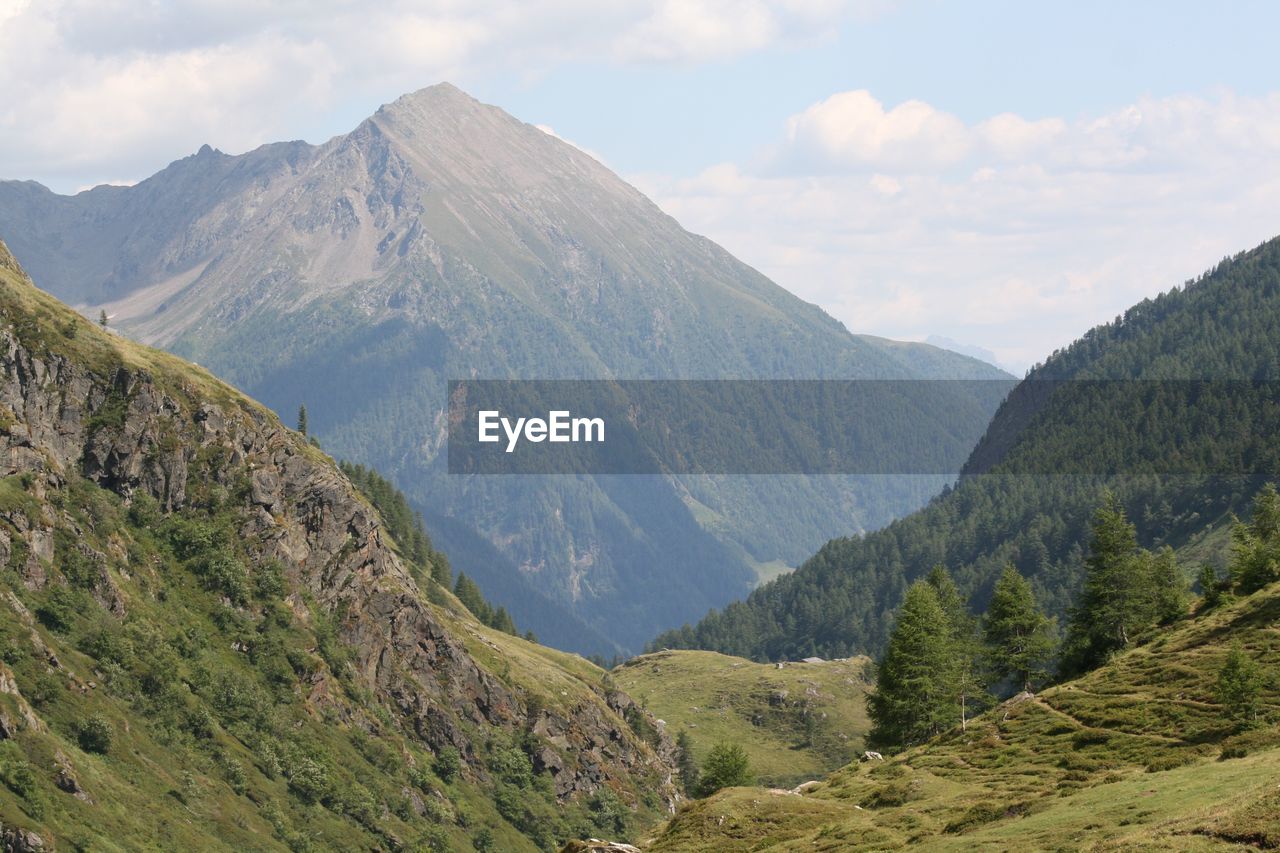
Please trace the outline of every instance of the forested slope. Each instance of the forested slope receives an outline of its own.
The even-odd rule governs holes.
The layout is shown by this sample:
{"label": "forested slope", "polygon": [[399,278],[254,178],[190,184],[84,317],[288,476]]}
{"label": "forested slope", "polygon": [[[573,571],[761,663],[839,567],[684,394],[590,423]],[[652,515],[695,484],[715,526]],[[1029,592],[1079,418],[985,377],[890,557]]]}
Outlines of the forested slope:
{"label": "forested slope", "polygon": [[1197,558],[1222,562],[1202,541],[1207,528],[1230,512],[1244,512],[1249,498],[1280,466],[1280,424],[1273,381],[1280,376],[1280,241],[1275,240],[1225,261],[1197,279],[1136,306],[1036,367],[1003,405],[970,460],[961,481],[922,510],[866,536],[833,540],[798,569],[692,626],[660,635],[650,646],[702,648],[761,659],[879,653],[886,639],[890,615],[911,582],[943,563],[980,610],[999,572],[1010,561],[1028,578],[1051,613],[1064,615],[1079,590],[1090,515],[1107,489],[1114,493],[1135,523],[1144,546],[1194,546]]}

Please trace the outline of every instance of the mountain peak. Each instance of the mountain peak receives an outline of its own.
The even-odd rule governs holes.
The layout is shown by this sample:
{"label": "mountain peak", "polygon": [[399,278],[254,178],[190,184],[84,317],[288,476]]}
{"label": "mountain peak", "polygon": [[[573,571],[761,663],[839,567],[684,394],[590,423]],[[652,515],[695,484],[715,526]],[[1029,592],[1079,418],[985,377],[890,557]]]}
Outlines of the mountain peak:
{"label": "mountain peak", "polygon": [[428,111],[434,113],[472,110],[481,106],[480,102],[449,82],[441,82],[405,94],[388,104],[381,106],[375,115],[380,116],[419,113]]}

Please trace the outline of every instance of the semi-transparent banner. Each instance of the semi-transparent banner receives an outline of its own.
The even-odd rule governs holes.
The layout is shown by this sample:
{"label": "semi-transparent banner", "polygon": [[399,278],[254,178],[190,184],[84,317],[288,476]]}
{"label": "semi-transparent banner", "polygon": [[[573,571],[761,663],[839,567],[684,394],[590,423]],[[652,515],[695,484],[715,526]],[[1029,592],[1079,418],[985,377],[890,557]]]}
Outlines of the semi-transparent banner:
{"label": "semi-transparent banner", "polygon": [[[1023,474],[1244,474],[1275,471],[1280,444],[1280,383],[1248,380],[1088,380],[1016,382],[1012,380],[457,380],[449,383],[448,466],[452,474],[957,474],[966,464],[973,473],[1009,462]],[[983,437],[990,417],[999,407],[998,427]]]}

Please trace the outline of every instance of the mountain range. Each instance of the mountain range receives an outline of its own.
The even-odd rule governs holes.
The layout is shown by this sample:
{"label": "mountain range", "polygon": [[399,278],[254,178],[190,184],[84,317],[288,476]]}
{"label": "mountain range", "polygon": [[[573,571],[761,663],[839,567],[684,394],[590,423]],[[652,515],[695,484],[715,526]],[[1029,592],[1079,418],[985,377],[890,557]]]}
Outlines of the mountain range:
{"label": "mountain range", "polygon": [[[207,146],[132,187],[105,186],[64,197],[32,182],[0,181],[0,232],[40,286],[95,318],[101,310],[120,332],[202,364],[288,418],[305,404],[311,432],[335,456],[381,469],[405,492],[451,559],[524,626],[558,647],[608,654],[636,649],[658,631],[701,616],[797,562],[830,537],[876,528],[925,502],[949,477],[854,478],[630,477],[469,478],[444,474],[444,381],[459,378],[1008,378],[995,367],[938,348],[852,334],[822,310],[799,300],[707,239],[689,233],[631,186],[576,148],[442,83],[387,104],[351,132],[319,145],[285,141],[231,157]],[[961,416],[941,403],[912,425],[927,440],[972,446],[992,412],[986,407]]]}

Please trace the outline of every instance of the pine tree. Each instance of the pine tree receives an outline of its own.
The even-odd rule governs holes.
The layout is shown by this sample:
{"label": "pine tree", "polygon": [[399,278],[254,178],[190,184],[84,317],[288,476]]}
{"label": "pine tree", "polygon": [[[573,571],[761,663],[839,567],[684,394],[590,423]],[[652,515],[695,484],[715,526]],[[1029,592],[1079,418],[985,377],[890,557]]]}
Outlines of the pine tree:
{"label": "pine tree", "polygon": [[1264,682],[1261,670],[1257,663],[1236,642],[1229,652],[1219,675],[1216,687],[1216,696],[1231,718],[1243,722],[1251,722],[1257,718],[1260,697]]}
{"label": "pine tree", "polygon": [[882,746],[906,746],[921,742],[934,735],[959,717],[959,698],[951,692],[949,679],[952,669],[948,662],[951,646],[949,623],[934,587],[926,581],[919,581],[908,589],[884,654],[878,666],[876,691],[868,698],[868,709],[873,725],[868,739],[872,744]]}
{"label": "pine tree", "polygon": [[946,618],[948,639],[945,660],[939,663],[945,668],[942,677],[949,695],[954,696],[959,712],[959,721],[963,729],[967,724],[967,719],[983,704],[988,694],[978,666],[981,648],[977,632],[977,620],[971,615],[964,600],[945,566],[937,564],[926,578],[937,594],[939,604]]}
{"label": "pine tree", "polygon": [[687,732],[682,729],[678,734],[676,739],[677,755],[677,766],[682,787],[687,795],[692,796],[699,790],[698,786],[700,773],[693,751],[692,742]]}
{"label": "pine tree", "polygon": [[1100,664],[1112,653],[1128,647],[1137,634],[1155,624],[1175,593],[1165,585],[1181,581],[1171,553],[1157,556],[1138,548],[1135,529],[1115,496],[1107,492],[1102,506],[1095,512],[1089,554],[1085,562],[1086,575],[1082,595],[1072,614],[1062,665],[1065,674],[1082,672]]}
{"label": "pine tree", "polygon": [[108,328],[109,318],[105,310],[101,310],[99,315],[98,322],[101,328],[105,329]]}
{"label": "pine tree", "polygon": [[740,745],[721,742],[715,745],[708,755],[701,770],[698,788],[700,796],[706,797],[724,788],[745,786],[753,784],[754,779],[746,753]]}
{"label": "pine tree", "polygon": [[1150,575],[1153,615],[1158,624],[1168,624],[1186,615],[1189,595],[1186,580],[1177,566],[1175,555],[1171,547],[1166,546],[1155,555],[1150,565]]}
{"label": "pine tree", "polygon": [[1233,583],[1242,594],[1249,594],[1276,580],[1280,580],[1280,495],[1273,484],[1267,484],[1254,499],[1252,516],[1248,525],[1236,522],[1232,529],[1233,555],[1231,566],[1231,575]]}
{"label": "pine tree", "polygon": [[991,670],[998,680],[1010,679],[1024,691],[1031,691],[1034,682],[1047,677],[1045,666],[1052,654],[1054,642],[1052,623],[1037,603],[1031,586],[1011,563],[1004,570],[994,588],[991,600],[983,621],[983,633]]}
{"label": "pine tree", "polygon": [[485,624],[489,624],[492,619],[492,611],[478,587],[465,573],[459,572],[454,589],[454,593],[457,597],[478,620]]}
{"label": "pine tree", "polygon": [[297,426],[296,431],[300,433],[305,437],[308,433],[308,417],[305,405],[300,405],[297,416]]}

